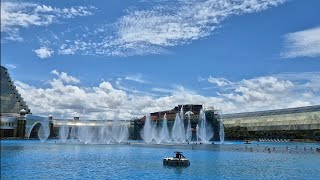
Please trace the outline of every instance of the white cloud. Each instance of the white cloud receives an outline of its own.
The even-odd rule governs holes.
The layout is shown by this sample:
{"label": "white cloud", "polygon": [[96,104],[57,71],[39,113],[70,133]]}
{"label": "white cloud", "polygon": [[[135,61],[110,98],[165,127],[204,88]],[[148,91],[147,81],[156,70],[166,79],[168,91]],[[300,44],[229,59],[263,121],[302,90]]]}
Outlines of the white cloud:
{"label": "white cloud", "polygon": [[[142,116],[148,113],[157,111],[168,110],[179,104],[202,104],[206,107],[222,108],[224,113],[251,111],[302,106],[320,104],[320,89],[315,89],[312,79],[305,78],[301,81],[296,78],[300,74],[292,74],[291,80],[286,79],[283,75],[277,75],[248,79],[244,79],[233,83],[232,89],[230,89],[226,93],[223,86],[217,96],[205,96],[194,91],[185,89],[183,86],[178,86],[167,95],[156,96],[152,96],[145,94],[138,94],[115,87],[109,82],[105,81],[96,86],[90,87],[86,87],[76,83],[80,83],[80,81],[64,72],[59,72],[53,69],[52,74],[58,75],[57,79],[52,79],[47,88],[35,87],[25,83],[17,81],[15,83],[19,92],[20,92],[34,114],[45,115],[52,114],[58,117],[62,116],[69,118],[78,115],[83,119],[99,119],[103,118],[110,119],[117,117],[121,119],[128,119]],[[308,77],[303,72],[300,77]],[[320,73],[314,73],[320,77]],[[291,75],[286,74],[287,78]]]}
{"label": "white cloud", "polygon": [[63,72],[59,73],[57,70],[53,70],[52,72],[51,70],[51,73],[57,75],[59,77],[59,81],[67,83],[74,83],[72,84],[80,83],[80,80],[72,76],[69,76],[67,73]]}
{"label": "white cloud", "polygon": [[152,88],[151,91],[163,93],[172,93],[175,91],[173,89],[159,88]]}
{"label": "white cloud", "polygon": [[86,16],[94,14],[90,11],[95,7],[86,7],[80,6],[68,8],[58,8],[44,5],[40,5],[36,3],[21,2],[5,1],[1,1],[1,32],[3,32],[5,36],[3,38],[7,40],[18,41],[22,41],[23,39],[18,32],[22,28],[26,28],[34,26],[47,26],[60,21],[58,20],[65,19],[74,18],[80,16]]}
{"label": "white cloud", "polygon": [[124,86],[123,87],[122,82],[124,79],[127,80],[133,81],[141,83],[148,83],[144,81],[142,82],[138,82],[140,81],[133,80],[129,78],[129,79],[127,78],[128,76],[123,79],[124,78],[117,78],[117,80],[115,82],[117,88],[121,90],[126,91],[128,93],[138,94],[142,95],[153,96],[158,96],[155,94],[144,91],[141,91],[134,87],[130,87]]}
{"label": "white cloud", "polygon": [[320,73],[318,72],[306,72],[304,73],[295,73],[297,74],[287,73],[279,74],[275,77],[277,77],[281,79],[285,79],[295,82],[295,88],[301,91],[305,90],[306,89],[310,89],[311,92],[320,92]]}
{"label": "white cloud", "polygon": [[286,81],[282,80],[272,77],[259,77],[261,78],[251,79],[247,80],[245,79],[239,82],[235,86],[234,90],[232,93],[222,94],[227,98],[236,102],[243,103],[247,103],[247,102],[259,104],[259,107],[264,106],[266,102],[267,103],[271,103],[276,102],[278,98],[284,99],[283,98],[285,97],[280,97],[286,95],[294,85],[291,81]]}
{"label": "white cloud", "polygon": [[205,1],[180,1],[177,3],[173,3],[169,5],[157,6],[149,10],[139,10],[133,11],[122,17],[118,23],[119,28],[117,33],[120,39],[128,43],[146,43],[154,45],[167,46],[171,46],[183,44],[196,39],[210,35],[213,30],[218,27],[218,24],[227,17],[235,14],[238,15],[240,14],[257,12],[284,2],[283,0],[276,0],[264,1],[254,0],[249,1],[245,0],[235,1],[224,0],[226,1],[207,0]]}
{"label": "white cloud", "polygon": [[125,91],[117,89],[110,83],[105,81],[101,82],[98,86],[90,87],[84,87],[73,85],[67,82],[61,77],[63,73],[59,73],[58,71],[52,71],[52,73],[58,75],[59,79],[54,79],[50,81],[50,87],[46,88],[38,88],[19,81],[15,82],[18,90],[24,98],[34,114],[46,115],[51,114],[58,117],[62,116],[71,118],[76,115],[80,115],[82,118],[95,119],[99,119],[102,117],[109,119],[116,117],[129,119],[135,117],[144,115],[150,112],[174,108],[173,107],[178,104],[197,103],[203,104],[209,101],[211,105],[219,103],[221,99],[213,97],[206,97],[184,90],[184,88],[177,89],[171,96],[157,97],[158,98],[146,95],[132,95]]}
{"label": "white cloud", "polygon": [[286,38],[285,43],[285,49],[283,53],[281,55],[285,58],[307,57],[319,57],[320,55],[320,27],[316,27],[314,28],[305,30],[287,34],[285,37]]}
{"label": "white cloud", "polygon": [[233,84],[231,82],[224,78],[219,78],[211,77],[211,75],[208,79],[208,83],[209,82],[216,85],[220,87],[229,85]]}
{"label": "white cloud", "polygon": [[147,81],[143,79],[141,74],[137,74],[135,75],[127,76],[123,79],[133,81],[140,83],[144,83],[142,84],[147,83],[149,83]]}
{"label": "white cloud", "polygon": [[67,55],[71,55],[75,54],[76,50],[77,49],[69,48],[67,49],[63,49],[59,50],[59,54]]}
{"label": "white cloud", "polygon": [[15,69],[16,67],[16,65],[12,64],[6,64],[5,66],[8,68]]}
{"label": "white cloud", "polygon": [[212,35],[215,30],[220,27],[223,20],[231,16],[249,13],[259,12],[268,8],[277,6],[285,2],[285,0],[240,0],[236,1],[232,0],[207,0],[201,1],[192,0],[188,1],[179,1],[153,2],[151,7],[142,9],[134,8],[127,9],[125,15],[119,18],[119,20],[112,25],[98,27],[83,33],[81,37],[74,37],[75,40],[67,40],[56,49],[59,49],[59,54],[66,54],[77,53],[87,55],[120,56],[125,56],[169,53],[168,47],[182,45]]}
{"label": "white cloud", "polygon": [[40,48],[33,51],[36,53],[38,57],[42,59],[51,57],[53,55],[54,51],[52,49],[45,47],[40,47]]}
{"label": "white cloud", "polygon": [[[230,112],[251,111],[261,110],[293,107],[310,105],[315,104],[319,104],[320,100],[314,98],[319,95],[320,95],[320,91],[313,89],[317,86],[314,83],[314,77],[305,75],[309,73],[303,73],[291,74],[283,74],[246,79],[236,82],[231,82],[232,86],[227,91],[227,93],[223,93],[223,91],[226,91],[224,87],[221,87],[221,92],[217,93],[220,97],[224,97],[224,100],[232,103],[237,109],[230,110]],[[316,75],[315,76],[320,77],[320,73],[312,73]]]}

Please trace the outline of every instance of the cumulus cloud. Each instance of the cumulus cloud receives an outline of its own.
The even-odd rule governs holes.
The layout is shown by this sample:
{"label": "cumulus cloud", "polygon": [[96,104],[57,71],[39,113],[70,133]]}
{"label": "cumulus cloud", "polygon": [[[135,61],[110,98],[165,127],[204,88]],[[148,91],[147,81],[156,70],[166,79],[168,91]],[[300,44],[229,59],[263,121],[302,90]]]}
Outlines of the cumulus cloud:
{"label": "cumulus cloud", "polygon": [[[64,72],[53,70],[52,73],[58,77],[49,81],[49,87],[45,88],[33,86],[23,82],[17,81],[15,83],[18,90],[29,106],[34,114],[45,115],[52,114],[58,117],[64,116],[70,118],[74,116],[79,116],[83,119],[112,119],[116,117],[120,119],[130,119],[136,117],[140,117],[148,113],[157,111],[168,110],[179,104],[202,104],[206,107],[222,108],[224,113],[252,111],[261,110],[302,106],[320,104],[320,90],[313,79],[298,79],[299,74],[291,74],[260,77],[232,82],[231,88],[226,91],[222,85],[216,96],[205,96],[198,92],[179,86],[169,91],[162,89],[153,89],[153,92],[164,91],[169,94],[157,96],[151,96],[147,94],[138,94],[118,88],[107,81],[103,81],[98,85],[91,87],[82,86],[77,78],[71,76]],[[315,78],[320,77],[320,73],[313,73]],[[305,74],[301,73],[301,77],[307,77]]]}
{"label": "cumulus cloud", "polygon": [[239,1],[229,0],[218,1],[216,0],[206,0],[202,1],[190,0],[188,1],[165,1],[165,3],[161,1],[153,1],[150,8],[132,8],[125,10],[126,14],[121,17],[113,25],[106,25],[94,28],[81,33],[72,40],[68,39],[56,48],[60,54],[72,54],[77,53],[87,55],[118,56],[146,55],[147,54],[163,54],[169,52],[168,47],[187,44],[212,34],[216,29],[220,27],[223,20],[234,15],[259,12],[271,7],[275,7],[285,2],[285,0],[237,0]]}
{"label": "cumulus cloud", "polygon": [[243,80],[239,82],[236,86],[233,93],[225,94],[225,96],[237,102],[243,103],[250,102],[250,103],[255,102],[259,102],[264,103],[270,101],[276,101],[279,95],[283,96],[284,95],[290,91],[290,88],[293,88],[294,84],[290,81],[281,80],[277,78],[273,77],[258,77],[260,78],[246,80],[246,79]]}
{"label": "cumulus cloud", "polygon": [[57,75],[59,77],[59,81],[67,83],[74,83],[72,84],[80,83],[80,80],[72,76],[70,76],[66,73],[65,72],[61,72],[61,73],[56,70],[52,70],[54,71],[51,71],[51,73]]}
{"label": "cumulus cloud", "polygon": [[285,37],[285,49],[284,51],[281,55],[285,58],[307,57],[319,57],[320,55],[320,27],[316,27],[314,28],[305,30],[287,34]]}
{"label": "cumulus cloud", "polygon": [[51,49],[46,47],[41,47],[38,49],[34,50],[34,51],[39,58],[43,59],[51,57],[54,53],[55,52]]}
{"label": "cumulus cloud", "polygon": [[22,28],[26,28],[34,26],[47,26],[57,22],[62,19],[67,19],[74,18],[80,16],[87,16],[93,14],[92,10],[95,7],[86,7],[80,6],[68,8],[59,8],[50,6],[42,5],[35,3],[6,1],[1,1],[1,32],[4,33],[4,39],[8,40],[17,41],[22,41],[23,39],[18,32]]}
{"label": "cumulus cloud", "polygon": [[239,110],[230,110],[233,112],[237,112],[263,110],[269,109],[284,108],[303,106],[311,105],[320,103],[319,99],[314,98],[319,96],[320,92],[318,89],[314,89],[318,86],[314,84],[316,77],[320,78],[320,73],[314,73],[313,72],[314,76],[307,76],[308,73],[299,73],[297,74],[276,74],[278,75],[260,77],[249,79],[245,79],[235,82],[230,82],[230,86],[226,93],[224,93],[225,89],[221,86],[221,91],[217,93],[220,97],[224,97],[224,100],[232,103]]}
{"label": "cumulus cloud", "polygon": [[72,118],[73,116],[78,115],[84,118],[93,119],[99,119],[103,118],[110,119],[116,117],[129,119],[135,117],[142,116],[150,112],[174,108],[173,107],[178,104],[197,103],[203,104],[209,101],[212,104],[216,104],[221,102],[221,99],[214,97],[205,97],[184,89],[185,88],[180,88],[169,96],[159,97],[156,98],[148,95],[132,95],[125,91],[115,88],[110,82],[102,81],[99,85],[92,87],[83,87],[74,85],[65,81],[65,78],[61,78],[64,73],[55,70],[51,72],[60,78],[49,81],[50,87],[46,88],[38,88],[22,82],[18,81],[15,82],[18,90],[24,98],[34,114],[40,114],[45,115],[52,114],[59,117],[63,116]]}

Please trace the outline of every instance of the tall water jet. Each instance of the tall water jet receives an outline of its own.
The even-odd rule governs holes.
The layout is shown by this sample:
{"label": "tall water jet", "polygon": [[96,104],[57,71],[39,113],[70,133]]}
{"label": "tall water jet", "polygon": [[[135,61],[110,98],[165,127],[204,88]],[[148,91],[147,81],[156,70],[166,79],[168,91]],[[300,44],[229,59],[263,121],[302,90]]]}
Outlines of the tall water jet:
{"label": "tall water jet", "polygon": [[213,136],[213,131],[211,125],[207,123],[205,114],[203,110],[200,110],[199,123],[199,137],[203,143],[207,143]]}
{"label": "tall water jet", "polygon": [[198,144],[199,138],[199,125],[197,123],[196,128],[196,134],[197,138],[196,136],[197,142]]}
{"label": "tall water jet", "polygon": [[76,134],[77,139],[81,142],[84,142],[85,141],[84,136],[86,135],[84,135],[86,126],[84,122],[82,120],[81,122],[78,126]]}
{"label": "tall water jet", "polygon": [[86,144],[90,143],[92,141],[92,137],[93,135],[91,131],[91,127],[88,121],[82,121],[81,125],[78,128],[77,136],[81,143],[82,142]]}
{"label": "tall water jet", "polygon": [[107,144],[111,144],[110,143],[112,139],[112,136],[110,127],[111,127],[109,122],[105,121],[104,124],[105,131],[104,132],[104,138],[103,142]]}
{"label": "tall water jet", "polygon": [[128,139],[129,135],[128,127],[126,121],[114,120],[113,120],[111,133],[112,137],[112,138],[115,142],[120,143],[126,141]]}
{"label": "tall water jet", "polygon": [[161,142],[161,138],[159,136],[160,133],[158,129],[157,124],[155,121],[153,124],[152,122],[152,126],[151,135],[153,140],[158,144],[162,143]]}
{"label": "tall water jet", "polygon": [[109,127],[107,121],[102,121],[100,126],[98,130],[99,131],[98,136],[98,142],[103,143],[108,143],[106,144],[110,143],[110,139],[109,134],[110,134],[109,130],[110,132]]}
{"label": "tall water jet", "polygon": [[[185,142],[186,138],[185,135],[185,131],[183,119],[181,120],[181,119],[178,113],[176,113],[176,116],[174,124],[172,130],[172,137],[173,141],[177,143],[184,142]],[[182,107],[180,112],[180,114],[182,110],[183,110]],[[182,117],[183,118],[183,114]]]}
{"label": "tall water jet", "polygon": [[142,131],[141,132],[141,136],[144,141],[149,144],[149,142],[150,144],[153,138],[152,135],[152,127],[151,120],[149,115],[146,115],[146,118],[144,126]]}
{"label": "tall water jet", "polygon": [[167,125],[167,120],[166,115],[165,113],[164,118],[161,131],[160,132],[160,136],[162,140],[163,141],[169,143],[171,141],[170,136]]}
{"label": "tall water jet", "polygon": [[186,140],[185,127],[184,122],[184,118],[183,105],[182,105],[180,110],[180,114],[181,126],[181,133],[182,131],[181,136],[181,142],[185,142]]}
{"label": "tall water jet", "polygon": [[191,114],[193,114],[193,112],[189,111],[187,112],[186,113],[188,117],[188,123],[186,131],[186,139],[189,143],[191,141],[192,137],[191,121]]}
{"label": "tall water jet", "polygon": [[[184,126],[184,117],[183,106],[182,104],[180,111],[180,118],[183,123]],[[183,128],[184,128],[184,127],[183,126]]]}
{"label": "tall water jet", "polygon": [[129,131],[128,126],[126,120],[122,122],[121,125],[121,131],[120,138],[120,142],[124,142],[128,140],[129,136]]}
{"label": "tall water jet", "polygon": [[220,127],[219,131],[220,141],[222,145],[224,142],[225,135],[224,130],[224,125],[222,117],[221,116],[220,123]]}
{"label": "tall water jet", "polygon": [[120,121],[114,119],[112,123],[112,137],[115,142],[119,142],[120,140],[119,141],[120,137],[119,139],[121,128],[121,126]]}
{"label": "tall water jet", "polygon": [[38,136],[41,142],[43,142],[49,137],[50,133],[49,122],[48,118],[44,118],[40,124],[41,124],[39,129],[38,132]]}
{"label": "tall water jet", "polygon": [[66,120],[62,120],[59,130],[59,137],[62,143],[65,143],[69,135],[69,125],[68,127],[67,122]]}
{"label": "tall water jet", "polygon": [[70,135],[70,139],[73,141],[76,137],[76,123],[75,118],[72,122],[71,126]]}
{"label": "tall water jet", "polygon": [[[93,136],[92,128],[91,126],[91,122],[89,121],[81,120],[81,124],[78,128],[77,134],[77,138],[81,141],[80,142],[87,144],[91,142],[92,142]],[[86,112],[85,108],[84,110],[83,108],[83,116],[85,116]]]}
{"label": "tall water jet", "polygon": [[161,130],[157,125],[157,123],[154,123],[152,131],[153,137],[153,141],[154,139],[156,143],[159,144],[161,143],[163,139],[161,135]]}

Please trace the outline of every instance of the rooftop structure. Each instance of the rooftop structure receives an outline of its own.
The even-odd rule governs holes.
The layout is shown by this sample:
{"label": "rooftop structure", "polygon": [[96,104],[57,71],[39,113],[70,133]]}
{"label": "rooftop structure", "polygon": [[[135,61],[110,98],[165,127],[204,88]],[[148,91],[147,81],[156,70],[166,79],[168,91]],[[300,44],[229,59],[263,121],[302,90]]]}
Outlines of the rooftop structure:
{"label": "rooftop structure", "polygon": [[[169,110],[162,111],[150,113],[150,116],[152,120],[162,120],[165,114],[168,120],[174,120],[177,112],[178,113],[179,113],[182,107],[183,112],[186,112],[190,111],[195,115],[195,119],[196,117],[197,119],[200,112],[200,111],[203,107],[202,105],[188,104],[184,105],[179,105],[174,107],[173,109]],[[145,118],[146,117],[142,118],[145,119]]]}

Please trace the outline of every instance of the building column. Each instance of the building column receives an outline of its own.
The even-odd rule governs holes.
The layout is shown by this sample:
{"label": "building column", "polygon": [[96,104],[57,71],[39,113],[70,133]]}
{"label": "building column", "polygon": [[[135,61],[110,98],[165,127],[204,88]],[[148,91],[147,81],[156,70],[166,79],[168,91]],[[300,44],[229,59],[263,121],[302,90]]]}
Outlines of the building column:
{"label": "building column", "polygon": [[20,112],[20,117],[17,118],[17,128],[16,137],[18,137],[24,139],[25,135],[26,125],[26,112],[23,108]]}
{"label": "building column", "polygon": [[49,127],[50,133],[48,138],[53,138],[55,134],[54,133],[53,118],[54,117],[50,114],[48,117],[48,122],[49,120],[48,124],[49,122]]}

